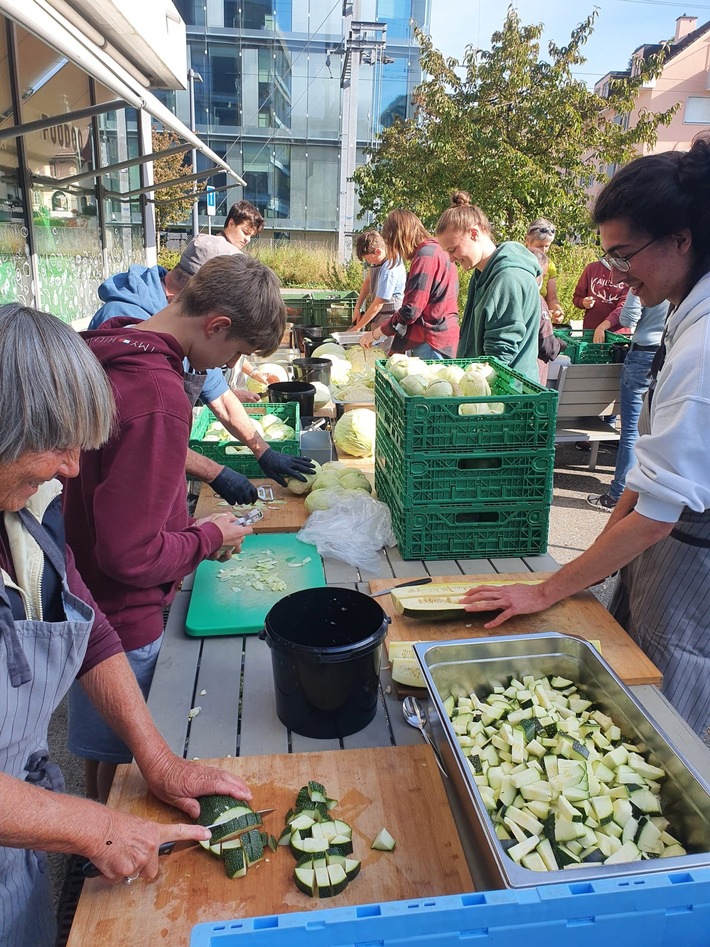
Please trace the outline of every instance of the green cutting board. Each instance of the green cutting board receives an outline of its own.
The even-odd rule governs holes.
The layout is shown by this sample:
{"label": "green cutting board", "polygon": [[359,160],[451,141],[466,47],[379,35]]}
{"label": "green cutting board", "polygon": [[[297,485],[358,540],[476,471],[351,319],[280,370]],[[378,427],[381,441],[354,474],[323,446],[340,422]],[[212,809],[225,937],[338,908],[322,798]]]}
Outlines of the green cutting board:
{"label": "green cutting board", "polygon": [[[303,589],[326,586],[322,561],[314,545],[302,542],[292,533],[250,534],[244,540],[241,553],[225,563],[206,560],[197,567],[186,623],[187,635],[199,637],[226,635],[242,635],[258,633],[264,626],[265,616],[273,605],[287,594]],[[279,561],[260,577],[254,566],[268,556],[269,550]],[[269,575],[283,580],[287,586],[286,590],[276,591],[269,588],[265,580]],[[227,575],[232,569],[246,567],[246,572],[241,575]],[[254,589],[248,582],[255,579],[264,585],[264,589]],[[299,564],[309,557],[310,561],[298,567],[288,565],[287,559]]]}

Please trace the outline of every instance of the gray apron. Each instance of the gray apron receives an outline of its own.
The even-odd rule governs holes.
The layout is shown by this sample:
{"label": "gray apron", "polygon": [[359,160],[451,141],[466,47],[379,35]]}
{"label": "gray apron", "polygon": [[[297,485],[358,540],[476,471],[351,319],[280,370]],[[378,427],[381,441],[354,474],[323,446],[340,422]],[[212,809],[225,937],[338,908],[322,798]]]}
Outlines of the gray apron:
{"label": "gray apron", "polygon": [[[610,606],[611,613],[663,674],[662,693],[698,735],[703,735],[710,722],[710,553],[710,511],[694,512],[686,507],[670,535],[643,552],[621,570],[621,576]],[[639,434],[650,433],[649,396],[646,396],[639,421]]]}
{"label": "gray apron", "polygon": [[[93,609],[76,597],[67,587],[64,554],[28,510],[20,510],[19,515],[24,525],[62,578],[65,621],[14,620],[5,588],[0,575],[0,772],[54,791],[63,791],[64,783],[59,767],[48,760],[47,734],[50,717],[68,690],[83,662],[94,617]],[[5,947],[52,947],[56,940],[56,924],[46,853],[29,850],[0,847],[0,943]]]}
{"label": "gray apron", "polygon": [[201,394],[205,381],[205,372],[200,373],[194,372],[183,372],[183,378],[185,391],[190,403],[190,405],[194,407]]}

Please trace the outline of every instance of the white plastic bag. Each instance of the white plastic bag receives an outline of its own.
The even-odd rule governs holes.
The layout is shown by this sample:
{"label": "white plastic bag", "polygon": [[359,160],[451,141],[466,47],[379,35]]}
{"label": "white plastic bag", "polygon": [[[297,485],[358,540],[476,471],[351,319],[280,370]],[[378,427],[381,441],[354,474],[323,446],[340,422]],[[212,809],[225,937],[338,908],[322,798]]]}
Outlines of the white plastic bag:
{"label": "white plastic bag", "polygon": [[383,546],[392,546],[396,544],[396,538],[392,532],[390,511],[387,505],[367,495],[354,492],[353,496],[336,497],[330,509],[322,511],[314,511],[298,534],[300,540],[314,544],[321,556],[340,559],[364,571],[379,574],[381,565],[378,553]]}

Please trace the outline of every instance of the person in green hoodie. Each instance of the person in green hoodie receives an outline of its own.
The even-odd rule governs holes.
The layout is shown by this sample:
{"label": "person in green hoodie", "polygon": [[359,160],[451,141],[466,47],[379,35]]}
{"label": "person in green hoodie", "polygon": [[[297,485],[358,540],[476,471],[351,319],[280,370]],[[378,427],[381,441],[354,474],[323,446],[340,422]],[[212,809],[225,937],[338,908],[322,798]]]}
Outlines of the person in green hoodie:
{"label": "person in green hoodie", "polygon": [[453,262],[460,263],[465,270],[475,269],[470,281],[456,358],[463,359],[485,356],[491,356],[536,382],[540,381],[537,360],[540,313],[539,290],[537,280],[541,272],[538,262],[528,249],[515,242],[494,243],[489,222],[481,209],[471,203],[468,193],[461,191],[452,194],[452,205],[440,217],[436,227],[436,237]]}

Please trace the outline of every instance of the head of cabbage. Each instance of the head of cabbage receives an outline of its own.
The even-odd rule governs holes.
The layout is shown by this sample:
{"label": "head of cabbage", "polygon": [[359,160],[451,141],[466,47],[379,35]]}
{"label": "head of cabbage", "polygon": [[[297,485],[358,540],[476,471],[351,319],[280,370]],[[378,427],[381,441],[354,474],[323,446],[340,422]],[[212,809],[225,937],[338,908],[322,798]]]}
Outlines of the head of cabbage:
{"label": "head of cabbage", "polygon": [[490,387],[487,378],[481,372],[467,372],[462,378],[460,382],[460,387],[464,397],[490,397],[491,393]]}
{"label": "head of cabbage", "polygon": [[423,396],[429,384],[428,379],[421,375],[409,375],[400,380],[400,385],[407,395],[412,396]]}
{"label": "head of cabbage", "polygon": [[312,357],[317,358],[327,358],[331,360],[336,358],[347,359],[346,349],[335,342],[331,340],[323,343],[316,348],[312,353]]}
{"label": "head of cabbage", "polygon": [[338,449],[351,456],[360,457],[370,456],[374,451],[376,424],[376,416],[373,410],[365,408],[358,408],[350,411],[346,411],[336,424],[333,433],[333,439]]}
{"label": "head of cabbage", "polygon": [[430,383],[423,395],[428,398],[449,398],[453,396],[453,388],[450,382],[443,380],[437,380]]}
{"label": "head of cabbage", "polygon": [[317,461],[312,461],[315,468],[313,474],[304,474],[306,480],[302,481],[295,477],[291,477],[287,478],[286,484],[289,491],[296,495],[302,495],[308,493],[311,489],[313,483],[321,470],[321,466]]}

